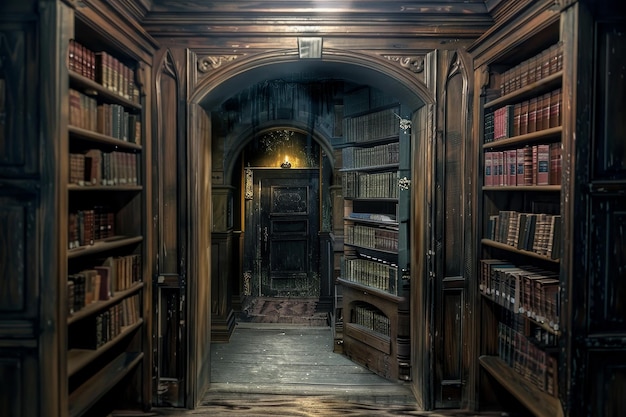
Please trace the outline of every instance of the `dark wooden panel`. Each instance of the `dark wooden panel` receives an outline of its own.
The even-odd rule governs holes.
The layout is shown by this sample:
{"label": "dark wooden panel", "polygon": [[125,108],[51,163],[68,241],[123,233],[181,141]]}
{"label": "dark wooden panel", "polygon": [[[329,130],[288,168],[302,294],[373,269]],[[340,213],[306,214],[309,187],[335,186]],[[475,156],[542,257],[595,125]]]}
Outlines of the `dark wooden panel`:
{"label": "dark wooden panel", "polygon": [[623,111],[626,106],[626,95],[622,92],[626,91],[626,34],[623,30],[623,23],[598,24],[598,42],[597,46],[598,58],[596,98],[597,114],[597,128],[595,142],[595,154],[594,175],[596,179],[626,178],[626,119],[623,115]]}
{"label": "dark wooden panel", "polygon": [[37,302],[34,295],[37,262],[35,246],[35,204],[28,196],[18,194],[0,196],[0,274],[3,278],[0,282],[0,312],[12,314],[36,314],[36,307],[29,305]]}
{"label": "dark wooden panel", "polygon": [[443,325],[446,330],[446,336],[443,341],[442,370],[442,377],[444,381],[449,380],[461,381],[461,371],[462,333],[462,316],[463,294],[462,290],[454,289],[456,290],[445,290],[443,300]]}
{"label": "dark wooden panel", "polygon": [[590,241],[590,259],[589,278],[590,282],[589,309],[589,333],[606,332],[626,332],[626,282],[624,278],[626,271],[625,263],[626,255],[626,231],[623,226],[626,222],[626,203],[622,197],[614,199],[607,197],[603,198],[597,197],[593,200],[590,227],[592,235]]}
{"label": "dark wooden panel", "polygon": [[29,34],[28,25],[4,25],[0,35],[0,176],[22,176],[36,173],[38,153],[29,151],[36,148],[36,136],[34,132],[36,125],[32,122],[36,116],[32,108],[32,100],[35,84],[26,83],[26,79],[36,79],[36,75],[28,73],[37,67],[35,59],[30,56],[33,51],[32,38]]}
{"label": "dark wooden panel", "polygon": [[39,409],[40,403],[37,399],[39,397],[38,386],[35,382],[39,380],[36,367],[37,359],[37,350],[28,348],[14,347],[0,348],[0,375],[2,379],[2,389],[0,389],[0,416],[9,416],[32,417],[43,415]]}
{"label": "dark wooden panel", "polygon": [[20,369],[21,365],[19,358],[6,357],[4,358],[0,358],[0,374],[5,381],[11,381],[11,384],[4,384],[4,388],[0,392],[0,415],[5,416],[19,416],[23,415],[21,405],[21,401],[16,401],[16,399],[22,399],[25,394],[22,390],[22,381]]}
{"label": "dark wooden panel", "polygon": [[179,264],[180,240],[179,199],[181,191],[180,175],[178,162],[180,153],[178,147],[177,133],[178,129],[177,116],[177,80],[166,70],[172,65],[168,63],[160,76],[158,100],[159,140],[157,152],[158,164],[163,169],[159,169],[160,192],[158,209],[160,221],[158,223],[159,233],[158,238],[160,251],[159,256],[159,271],[167,273],[178,273]]}
{"label": "dark wooden panel", "polygon": [[601,351],[593,351],[589,353],[589,373],[586,379],[589,383],[587,404],[589,404],[587,415],[611,417],[616,417],[623,416],[626,409],[626,397],[624,394],[624,387],[626,387],[626,351],[622,350],[616,351]]}

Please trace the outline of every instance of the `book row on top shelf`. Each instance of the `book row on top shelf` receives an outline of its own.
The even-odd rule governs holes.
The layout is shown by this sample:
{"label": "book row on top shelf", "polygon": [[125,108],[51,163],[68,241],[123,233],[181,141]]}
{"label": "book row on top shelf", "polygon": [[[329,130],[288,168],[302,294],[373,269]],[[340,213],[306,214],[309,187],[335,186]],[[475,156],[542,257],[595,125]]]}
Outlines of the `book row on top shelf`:
{"label": "book row on top shelf", "polygon": [[344,118],[343,125],[344,143],[355,143],[359,144],[379,140],[389,140],[393,138],[397,139],[400,132],[399,115],[399,106],[395,105],[392,107],[373,112]]}
{"label": "book row on top shelf", "polygon": [[79,74],[87,79],[95,81],[107,89],[135,103],[139,103],[139,90],[135,83],[135,71],[130,66],[126,65],[106,51],[94,51],[72,38],[69,43],[68,58],[68,67],[69,71]]}

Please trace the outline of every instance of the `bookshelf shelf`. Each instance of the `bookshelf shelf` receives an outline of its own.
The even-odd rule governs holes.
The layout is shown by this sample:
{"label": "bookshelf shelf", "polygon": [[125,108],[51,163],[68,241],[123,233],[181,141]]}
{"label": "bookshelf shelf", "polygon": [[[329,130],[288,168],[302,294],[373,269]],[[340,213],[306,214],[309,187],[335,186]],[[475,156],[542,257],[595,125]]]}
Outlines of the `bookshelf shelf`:
{"label": "bookshelf shelf", "polygon": [[116,337],[97,349],[70,349],[68,352],[68,376],[70,377],[85,367],[129,335],[134,331],[140,328],[143,323],[143,319],[141,319],[129,326],[124,327]]}
{"label": "bookshelf shelf", "polygon": [[134,284],[128,289],[117,291],[107,300],[98,301],[88,305],[68,317],[68,325],[104,310],[114,304],[127,297],[136,293],[142,289],[144,285],[143,281]]}
{"label": "bookshelf shelf", "polygon": [[345,243],[346,246],[349,246],[358,249],[370,252],[372,255],[369,256],[374,256],[378,253],[385,257],[385,255],[390,256],[388,255],[393,255],[397,256],[397,251],[394,251],[379,249],[369,247],[356,244],[349,243]]}
{"label": "bookshelf shelf", "polygon": [[67,187],[68,191],[77,192],[105,192],[109,191],[118,192],[138,192],[143,190],[143,186],[139,185],[117,185],[113,186],[97,185],[87,185],[83,186],[75,184],[69,184]]}
{"label": "bookshelf shelf", "polygon": [[393,170],[397,170],[399,166],[398,164],[384,164],[386,165],[368,166],[353,168],[343,168],[338,171],[343,172],[357,172],[361,171],[366,172],[386,171]]}
{"label": "bookshelf shelf", "polygon": [[486,150],[493,149],[507,148],[539,142],[559,141],[562,133],[562,126],[546,129],[526,134],[504,139],[500,139],[496,141],[485,143],[482,148]]}
{"label": "bookshelf shelf", "polygon": [[70,85],[81,89],[87,94],[91,96],[101,96],[110,102],[114,102],[123,106],[137,110],[141,110],[142,108],[141,104],[130,100],[106,88],[101,84],[77,73],[75,71],[69,70]]}
{"label": "bookshelf shelf", "polygon": [[527,381],[520,375],[511,369],[507,364],[497,357],[491,356],[481,356],[479,360],[481,367],[486,371],[494,378],[537,417],[563,417],[563,411],[558,399],[537,389],[533,384]]}
{"label": "bookshelf shelf", "polygon": [[370,202],[397,202],[398,200],[399,199],[395,198],[373,197],[344,197],[344,199],[349,200],[355,201]]}
{"label": "bookshelf shelf", "polygon": [[365,296],[371,296],[386,300],[393,303],[398,304],[404,300],[404,298],[400,296],[395,295],[388,292],[377,289],[376,288],[364,285],[342,278],[338,278],[337,281],[346,287],[348,287],[360,292]]}
{"label": "bookshelf shelf", "polygon": [[513,191],[536,192],[543,192],[552,193],[561,191],[561,185],[532,185],[528,186],[483,186],[482,189],[483,191],[492,192],[508,192]]}
{"label": "bookshelf shelf", "polygon": [[344,217],[344,221],[347,221],[360,224],[366,224],[374,226],[378,226],[386,228],[392,230],[397,230],[399,223],[394,221],[382,221],[352,217]]}
{"label": "bookshelf shelf", "polygon": [[489,101],[484,104],[484,109],[510,104],[551,90],[559,87],[562,83],[563,71],[559,71],[531,84],[525,86],[510,93]]}
{"label": "bookshelf shelf", "polygon": [[114,237],[100,241],[96,241],[93,245],[83,246],[68,250],[68,258],[74,258],[88,256],[129,246],[138,244],[143,241],[143,236],[137,236],[131,237],[123,236],[114,236]]}
{"label": "bookshelf shelf", "polygon": [[139,365],[145,355],[141,352],[127,352],[120,355],[91,377],[88,381],[83,384],[70,395],[68,400],[70,417],[77,417],[82,415],[92,407],[96,402],[135,368]]}
{"label": "bookshelf shelf", "polygon": [[72,140],[79,140],[88,142],[88,143],[105,145],[110,147],[131,150],[141,150],[142,146],[138,144],[122,140],[106,135],[86,129],[74,126],[69,126],[68,129]]}
{"label": "bookshelf shelf", "polygon": [[510,245],[489,239],[482,239],[481,242],[484,245],[499,249],[513,253],[519,254],[528,257],[538,259],[557,264],[560,262],[560,259],[553,259],[543,255],[533,252],[519,249],[515,248]]}

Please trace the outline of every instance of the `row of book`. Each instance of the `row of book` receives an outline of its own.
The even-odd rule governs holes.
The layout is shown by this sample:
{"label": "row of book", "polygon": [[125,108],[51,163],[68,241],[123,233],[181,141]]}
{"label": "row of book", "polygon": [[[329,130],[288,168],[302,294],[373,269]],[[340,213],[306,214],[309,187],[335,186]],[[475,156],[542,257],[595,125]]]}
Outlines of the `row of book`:
{"label": "row of book", "polygon": [[345,258],[342,273],[346,280],[384,291],[393,294],[397,294],[397,266],[362,258]]}
{"label": "row of book", "polygon": [[523,61],[517,65],[502,73],[500,83],[500,90],[502,95],[506,95],[524,87],[539,81],[553,74],[557,73],[563,69],[563,44],[560,42],[553,45],[527,60]]}
{"label": "row of book", "polygon": [[115,215],[108,207],[102,206],[96,206],[94,209],[82,210],[71,212],[68,217],[68,233],[69,250],[83,246],[92,245],[98,240],[113,237],[115,232]]}
{"label": "row of book", "polygon": [[400,119],[398,115],[399,108],[395,107],[359,116],[344,118],[343,125],[343,129],[344,139],[346,143],[357,143],[394,137],[399,135],[400,129]]}
{"label": "row of book", "polygon": [[388,251],[397,252],[398,248],[398,231],[381,228],[361,225],[356,225],[346,224],[344,231],[344,235],[345,243],[360,246],[366,248]]}
{"label": "row of book", "polygon": [[548,185],[560,185],[562,181],[562,149],[561,142],[547,144],[529,145],[522,148],[499,151],[488,151],[484,153],[484,186],[525,186]]}
{"label": "row of book", "polygon": [[68,276],[67,283],[68,309],[70,314],[76,313],[86,306],[99,301],[105,301],[111,298],[116,292],[128,289],[137,282],[141,282],[142,278],[141,261],[141,256],[137,254],[113,257],[106,258],[102,265],[97,265]]}
{"label": "row of book", "polygon": [[126,111],[125,107],[119,104],[99,103],[96,98],[87,95],[75,89],[69,89],[70,108],[69,121],[70,125],[102,134],[114,138],[132,143],[141,144],[142,125],[140,115]]}
{"label": "row of book", "polygon": [[517,266],[507,260],[497,259],[481,259],[481,265],[479,290],[497,303],[516,314],[521,314],[555,331],[559,330],[560,305],[559,278],[558,274],[532,266]]}
{"label": "row of book", "polygon": [[550,259],[560,259],[562,234],[561,215],[538,213],[525,213],[505,210],[507,211],[501,211],[496,215],[490,216],[488,221],[486,238],[509,245],[520,250],[530,251],[546,257]]}
{"label": "row of book", "polygon": [[344,172],[342,178],[344,198],[398,198],[398,172],[392,172],[367,173],[361,172]]}
{"label": "row of book", "polygon": [[399,160],[399,142],[394,142],[386,144],[363,148],[359,147],[347,147],[342,149],[342,167],[348,169],[370,167],[382,165],[387,165],[398,164]]}
{"label": "row of book", "polygon": [[363,304],[358,304],[353,308],[351,322],[359,325],[388,337],[391,335],[391,328],[390,319],[379,310],[371,306]]}
{"label": "row of book", "polygon": [[558,364],[556,357],[537,346],[518,330],[500,322],[498,328],[498,356],[526,380],[535,386],[540,390],[554,396],[558,396],[558,386],[557,382]]}
{"label": "row of book", "polygon": [[139,295],[137,294],[124,299],[89,319],[79,322],[70,334],[68,339],[69,349],[98,349],[121,334],[125,328],[139,322],[140,318],[140,302]]}
{"label": "row of book", "polygon": [[118,151],[108,152],[102,151],[98,149],[92,149],[84,153],[70,153],[70,169],[69,178],[70,184],[85,186],[101,186],[138,185],[138,168],[140,155],[135,153],[123,152]]}
{"label": "row of book", "polygon": [[68,66],[69,70],[77,73],[100,84],[107,89],[121,96],[136,103],[139,103],[140,93],[135,82],[135,71],[107,52],[103,51],[94,51],[88,48],[74,39],[70,39],[69,43],[68,58]]}
{"label": "row of book", "polygon": [[484,143],[488,143],[508,138],[519,136],[561,126],[562,120],[562,91],[560,88],[541,95],[515,104],[503,106],[487,112],[484,117]]}

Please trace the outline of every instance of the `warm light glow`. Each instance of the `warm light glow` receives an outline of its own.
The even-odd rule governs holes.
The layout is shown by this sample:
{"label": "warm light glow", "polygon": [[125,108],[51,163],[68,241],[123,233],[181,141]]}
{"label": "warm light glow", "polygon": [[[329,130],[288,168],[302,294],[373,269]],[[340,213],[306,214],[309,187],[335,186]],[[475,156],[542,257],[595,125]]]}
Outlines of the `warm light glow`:
{"label": "warm light glow", "polygon": [[289,162],[289,158],[288,155],[285,155],[285,159],[284,160],[281,164],[281,167],[284,168],[291,168],[292,164]]}

